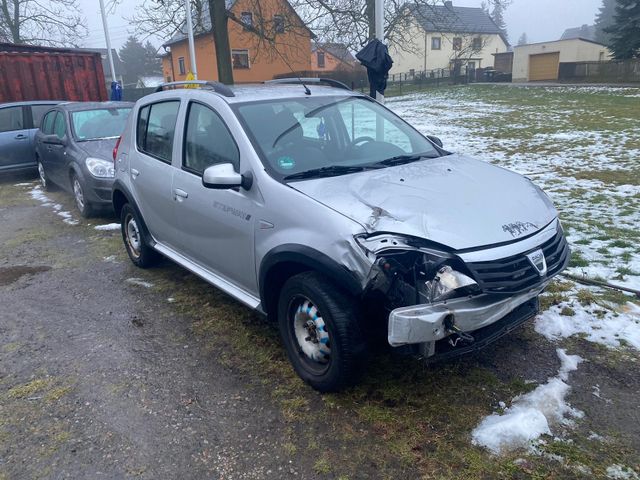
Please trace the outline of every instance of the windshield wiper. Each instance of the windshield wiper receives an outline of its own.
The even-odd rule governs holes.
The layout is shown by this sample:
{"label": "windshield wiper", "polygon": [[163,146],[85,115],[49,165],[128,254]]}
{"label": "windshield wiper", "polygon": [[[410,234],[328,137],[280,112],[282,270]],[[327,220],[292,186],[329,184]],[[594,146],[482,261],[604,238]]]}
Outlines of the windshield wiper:
{"label": "windshield wiper", "polygon": [[420,160],[424,158],[436,158],[438,157],[430,154],[405,154],[396,156],[377,162],[376,161],[376,165],[392,166],[404,164],[414,162]]}
{"label": "windshield wiper", "polygon": [[340,165],[332,165],[308,170],[288,175],[283,178],[283,180],[314,178],[343,175],[346,174],[360,172],[365,170],[382,168],[381,166],[369,165],[354,165],[350,166]]}

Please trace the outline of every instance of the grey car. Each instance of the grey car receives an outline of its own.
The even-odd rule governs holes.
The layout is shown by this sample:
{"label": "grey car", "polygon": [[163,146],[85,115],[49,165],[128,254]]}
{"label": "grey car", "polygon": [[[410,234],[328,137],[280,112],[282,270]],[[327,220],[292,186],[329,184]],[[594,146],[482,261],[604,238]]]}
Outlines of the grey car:
{"label": "grey car", "polygon": [[570,253],[555,209],[548,197],[526,177],[488,163],[444,150],[438,138],[427,138],[375,100],[335,84],[323,86],[323,81],[307,79],[305,87],[291,79],[265,85],[229,87],[205,82],[200,89],[181,89],[173,83],[136,102],[115,155],[114,210],[120,215],[125,248],[135,266],[149,267],[163,254],[248,306],[276,320],[293,369],[307,382],[320,391],[336,391],[354,382],[365,367],[370,345],[380,330],[392,349],[432,360],[452,358],[481,348],[535,316],[538,311],[538,297],[553,277],[565,268]]}
{"label": "grey car", "polygon": [[77,207],[82,216],[89,217],[99,210],[111,207],[111,191],[114,178],[113,159],[113,150],[120,135],[133,105],[127,102],[75,102],[61,104],[47,112],[43,118],[39,130],[36,135],[36,159],[40,180],[44,189],[49,189],[54,184],[72,193]]}
{"label": "grey car", "polygon": [[28,102],[20,102],[0,104],[0,173],[32,170],[36,170],[35,135],[44,113],[60,102],[54,101],[30,101]]}

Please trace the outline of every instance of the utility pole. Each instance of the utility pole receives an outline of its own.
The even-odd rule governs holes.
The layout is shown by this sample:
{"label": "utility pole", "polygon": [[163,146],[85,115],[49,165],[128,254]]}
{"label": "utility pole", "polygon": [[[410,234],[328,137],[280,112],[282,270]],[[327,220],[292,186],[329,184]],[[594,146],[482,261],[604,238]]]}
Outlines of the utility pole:
{"label": "utility pole", "polygon": [[[384,0],[375,0],[375,34],[376,38],[382,42],[384,42]],[[376,91],[376,98],[380,103],[384,103],[384,97],[385,96]]]}
{"label": "utility pole", "polygon": [[108,29],[107,21],[106,17],[104,4],[104,0],[99,0],[100,5],[103,27],[106,41],[107,49],[107,55],[109,63],[111,76],[113,82],[117,81],[115,71],[112,52],[110,37]]}
{"label": "utility pole", "polygon": [[190,0],[185,0],[186,16],[186,25],[188,37],[189,50],[191,67],[191,72],[195,78],[193,79],[198,79],[197,70],[195,53],[194,44],[194,38],[192,21]]}

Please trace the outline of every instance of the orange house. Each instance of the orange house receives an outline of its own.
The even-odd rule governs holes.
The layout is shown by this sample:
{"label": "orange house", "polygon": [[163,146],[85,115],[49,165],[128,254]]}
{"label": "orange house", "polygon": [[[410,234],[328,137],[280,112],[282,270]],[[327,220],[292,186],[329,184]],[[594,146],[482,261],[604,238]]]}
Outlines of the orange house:
{"label": "orange house", "polygon": [[[231,17],[228,22],[229,37],[232,59],[234,83],[253,83],[273,79],[275,75],[296,71],[310,70],[311,58],[311,40],[313,35],[286,0],[238,0],[226,2]],[[202,28],[196,31],[194,44],[197,67],[198,80],[218,80],[216,55],[207,2],[203,2]],[[187,36],[180,32],[163,45],[167,53],[162,58],[163,76],[166,81],[184,81],[191,70]],[[254,32],[253,29],[266,32],[264,36],[273,41],[268,41]],[[258,4],[260,11],[254,11]]]}
{"label": "orange house", "polygon": [[314,43],[311,47],[311,70],[318,71],[354,70],[359,68],[359,63],[349,51],[346,45],[339,43]]}

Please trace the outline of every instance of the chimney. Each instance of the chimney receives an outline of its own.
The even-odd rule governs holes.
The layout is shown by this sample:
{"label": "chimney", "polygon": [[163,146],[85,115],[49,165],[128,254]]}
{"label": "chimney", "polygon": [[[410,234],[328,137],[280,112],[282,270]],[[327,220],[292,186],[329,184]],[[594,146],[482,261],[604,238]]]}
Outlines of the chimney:
{"label": "chimney", "polygon": [[449,9],[453,9],[453,2],[451,0],[447,0],[444,2],[444,6]]}

